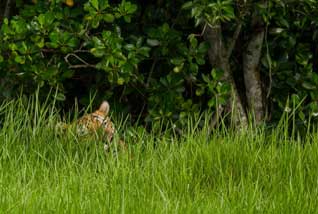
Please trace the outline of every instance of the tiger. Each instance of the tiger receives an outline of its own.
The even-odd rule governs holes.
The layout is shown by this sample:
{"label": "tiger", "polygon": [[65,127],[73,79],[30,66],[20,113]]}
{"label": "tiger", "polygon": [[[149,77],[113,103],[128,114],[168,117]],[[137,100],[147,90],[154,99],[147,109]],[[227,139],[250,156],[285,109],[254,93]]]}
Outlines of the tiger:
{"label": "tiger", "polygon": [[109,116],[108,117],[110,107],[108,102],[107,101],[103,101],[98,109],[92,113],[84,115],[76,121],[76,132],[79,136],[83,136],[91,134],[95,134],[100,128],[102,131],[103,137],[105,137],[109,143],[110,142],[111,142],[113,138],[115,131],[114,125]]}
{"label": "tiger", "polygon": [[[114,124],[109,116],[110,105],[107,101],[103,101],[98,109],[91,113],[87,114],[84,115],[75,121],[73,125],[75,125],[76,129],[76,135],[80,137],[90,136],[94,136],[93,135],[98,137],[104,141],[104,150],[107,152],[110,148],[110,144],[112,143],[116,130]],[[116,143],[119,145],[120,149],[126,149],[126,146],[123,140],[120,140]],[[67,125],[63,125],[63,129],[64,129],[69,126],[66,124]]]}

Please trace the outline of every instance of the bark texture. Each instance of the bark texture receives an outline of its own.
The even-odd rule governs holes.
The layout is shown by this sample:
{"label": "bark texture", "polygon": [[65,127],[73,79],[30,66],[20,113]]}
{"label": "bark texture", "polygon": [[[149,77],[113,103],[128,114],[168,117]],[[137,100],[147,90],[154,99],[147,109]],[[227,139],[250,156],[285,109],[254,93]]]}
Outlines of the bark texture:
{"label": "bark texture", "polygon": [[[247,117],[238,92],[235,84],[231,70],[230,65],[229,59],[233,48],[238,35],[241,28],[241,25],[238,26],[239,30],[235,31],[229,50],[224,43],[223,39],[221,25],[217,24],[213,26],[207,25],[204,32],[204,37],[206,41],[210,43],[210,47],[208,51],[209,61],[212,66],[217,68],[221,68],[224,73],[222,80],[226,81],[231,84],[233,91],[231,98],[228,104],[230,109],[235,110],[232,115],[234,120],[236,124],[240,124],[241,125],[246,126],[247,122]],[[223,110],[223,109],[220,105],[217,110],[216,118],[213,118],[211,126],[214,126],[219,117]]]}
{"label": "bark texture", "polygon": [[7,0],[5,5],[4,16],[5,18],[9,18],[10,16],[11,8],[14,2],[14,0]]}
{"label": "bark texture", "polygon": [[265,32],[262,29],[261,31],[253,33],[252,37],[248,43],[247,48],[243,55],[243,63],[244,79],[246,90],[246,94],[249,110],[253,113],[256,124],[259,124],[264,118],[264,106],[262,90],[261,83],[259,66],[264,37]]}

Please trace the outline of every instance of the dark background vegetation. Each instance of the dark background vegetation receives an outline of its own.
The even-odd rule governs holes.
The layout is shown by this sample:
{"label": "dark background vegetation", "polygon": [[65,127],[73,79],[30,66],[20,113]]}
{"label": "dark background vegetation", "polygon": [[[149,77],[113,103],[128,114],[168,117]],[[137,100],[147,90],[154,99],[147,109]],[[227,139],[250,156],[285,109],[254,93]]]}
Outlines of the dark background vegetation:
{"label": "dark background vegetation", "polygon": [[318,3],[309,0],[299,1],[282,1],[270,0],[266,1],[214,0],[175,1],[165,0],[150,1],[62,0],[40,1],[5,0],[0,2],[0,100],[11,99],[19,95],[21,91],[26,95],[31,94],[39,88],[44,99],[51,90],[51,96],[59,101],[59,105],[66,110],[71,108],[76,98],[81,108],[87,106],[91,98],[96,95],[96,103],[106,98],[118,111],[131,114],[134,121],[141,115],[141,122],[153,122],[163,118],[175,122],[179,127],[186,123],[185,118],[195,112],[212,111],[211,126],[215,126],[223,115],[234,112],[236,124],[246,124],[249,115],[254,115],[253,119],[256,123],[277,121],[283,113],[297,109],[296,117],[299,124],[305,125],[309,117],[314,119],[318,112],[317,38],[318,10]]}

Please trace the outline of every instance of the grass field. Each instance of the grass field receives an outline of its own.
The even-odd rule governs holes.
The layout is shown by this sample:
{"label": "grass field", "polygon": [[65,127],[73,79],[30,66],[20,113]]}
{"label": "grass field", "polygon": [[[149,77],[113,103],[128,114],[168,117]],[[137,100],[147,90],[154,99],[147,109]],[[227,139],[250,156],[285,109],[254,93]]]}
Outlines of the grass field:
{"label": "grass field", "polygon": [[0,108],[1,115],[0,148],[0,213],[174,213],[318,213],[318,134],[313,131],[301,140],[290,140],[284,128],[278,128],[265,134],[263,129],[233,132],[224,129],[207,137],[206,129],[198,129],[196,125],[189,120],[189,127],[183,131],[182,136],[175,136],[167,131],[154,131],[148,132],[136,127],[120,128],[120,132],[125,134],[125,138],[130,150],[122,153],[113,148],[113,152],[105,154],[102,143],[91,139],[79,139],[69,131],[61,136],[54,130],[58,118],[54,110],[50,105],[38,105],[35,98],[23,104],[22,100],[4,103]]}

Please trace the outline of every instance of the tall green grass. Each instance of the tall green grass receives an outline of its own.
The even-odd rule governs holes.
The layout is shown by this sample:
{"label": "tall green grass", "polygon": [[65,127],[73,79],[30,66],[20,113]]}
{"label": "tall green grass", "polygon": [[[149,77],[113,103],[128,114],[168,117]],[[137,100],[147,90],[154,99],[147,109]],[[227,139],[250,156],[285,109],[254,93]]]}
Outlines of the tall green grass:
{"label": "tall green grass", "polygon": [[117,124],[128,145],[128,151],[113,151],[109,153],[103,152],[103,143],[90,138],[80,139],[70,130],[61,134],[55,128],[60,119],[52,103],[39,104],[36,96],[26,100],[20,99],[3,103],[0,107],[1,128],[0,133],[0,213],[170,213],[315,213],[318,207],[318,133],[310,130],[305,137],[291,139],[283,122],[276,129],[269,131],[263,128],[242,130],[238,131],[222,128],[209,135],[207,126],[199,127],[195,120],[189,120],[188,127],[178,135],[169,130],[147,132],[141,128],[121,123]]}

